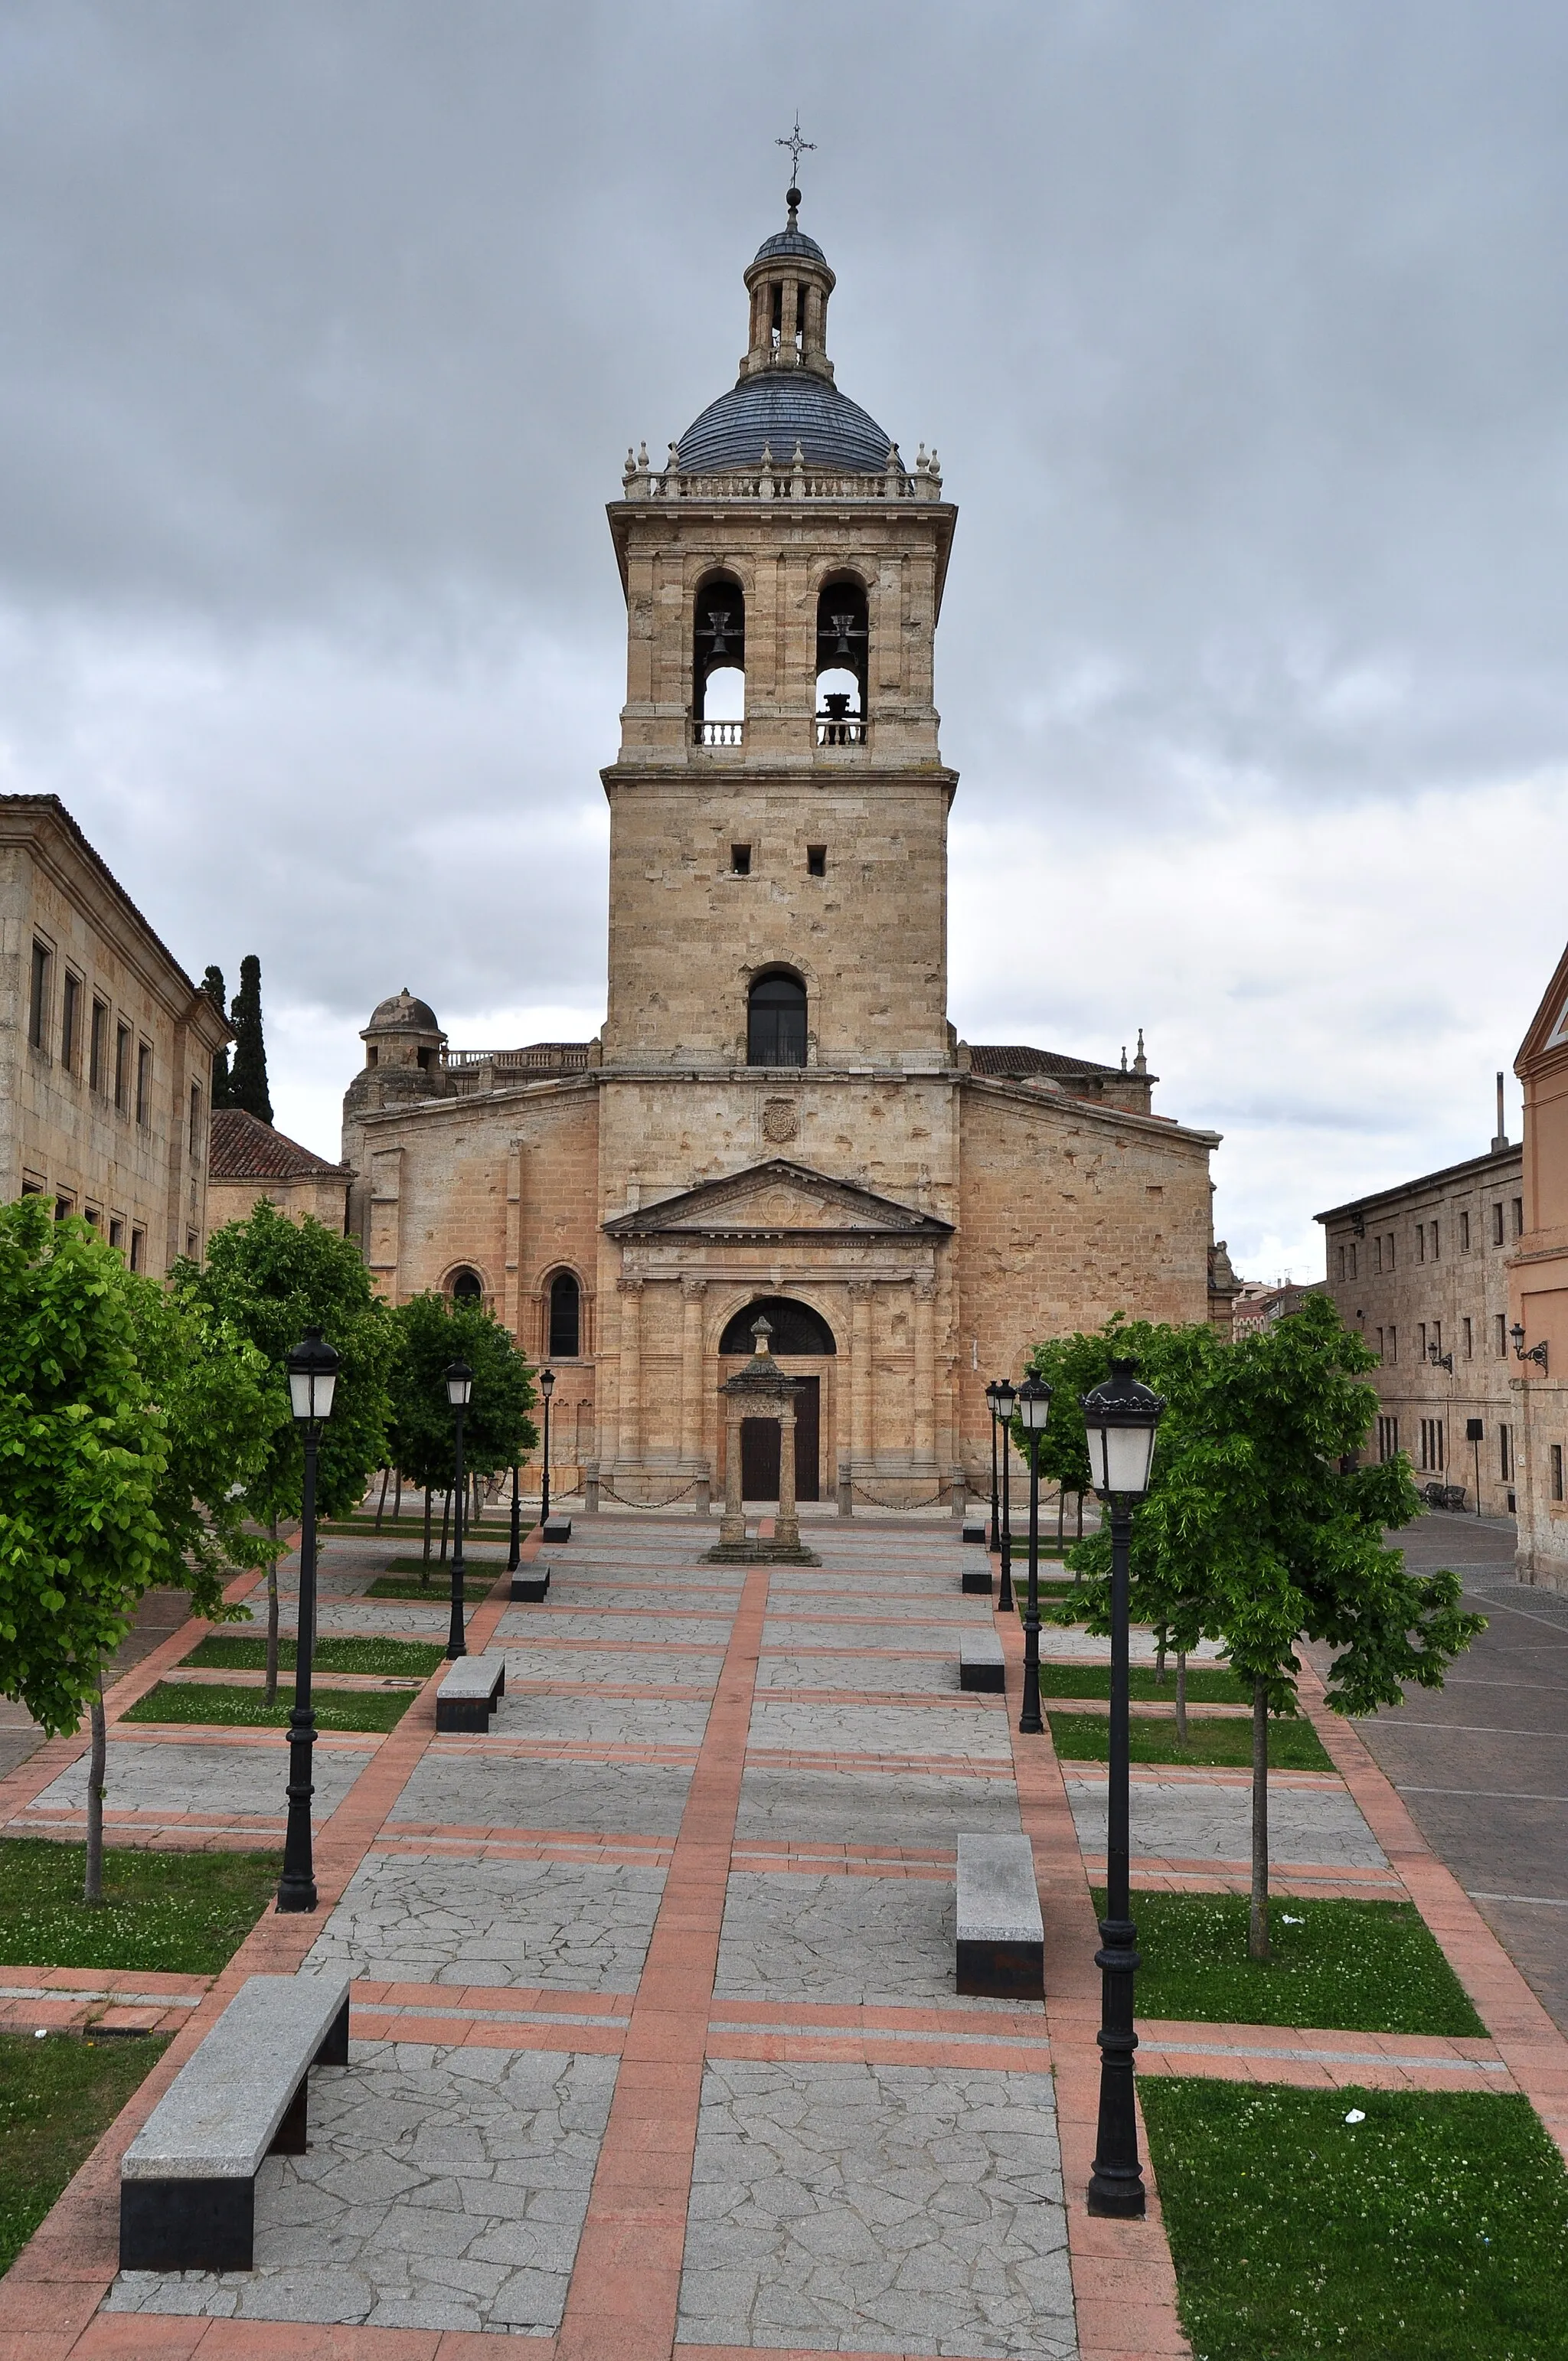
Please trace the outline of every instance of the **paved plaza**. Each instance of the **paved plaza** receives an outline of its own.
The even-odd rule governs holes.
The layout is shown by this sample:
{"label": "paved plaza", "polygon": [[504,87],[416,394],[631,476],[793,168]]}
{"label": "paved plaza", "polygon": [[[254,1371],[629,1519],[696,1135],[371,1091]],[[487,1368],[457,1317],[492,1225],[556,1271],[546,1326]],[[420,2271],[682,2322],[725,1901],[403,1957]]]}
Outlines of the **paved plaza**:
{"label": "paved plaza", "polygon": [[[77,2023],[91,2006],[178,2037],[0,2290],[0,2361],[289,2356],[295,2361],[477,2361],[503,2334],[541,2339],[564,2361],[718,2361],[748,2350],[996,2361],[1114,2361],[1185,2353],[1157,2196],[1144,2224],[1091,2221],[1082,2200],[1094,2138],[1099,1993],[1090,1885],[1104,1870],[1106,1773],[1017,1733],[1021,1631],[960,1582],[981,1554],[938,1521],[812,1521],[817,1568],[704,1565],[714,1527],[690,1516],[579,1518],[542,1604],[512,1605],[502,1584],[468,1613],[469,1645],[505,1655],[506,1693],[486,1734],[436,1735],[433,1678],[392,1732],[327,1737],[316,1747],[318,1914],[263,1919],[220,1979],[8,1974],[0,2019]],[[1415,1898],[1438,1927],[1496,2037],[1482,2042],[1146,2023],[1142,2071],[1530,2092],[1561,2141],[1568,2137],[1564,2045],[1351,1730],[1329,1718],[1308,1683],[1334,1772],[1276,1773],[1270,1800],[1277,1891]],[[349,2064],[313,2073],[310,2150],[261,2166],[255,2269],[237,2274],[117,2271],[118,2155],[244,1974],[329,1963],[353,1978]],[[195,1642],[191,1626],[157,1644],[112,1692],[107,1817],[120,1840],[215,1846],[278,1841],[286,1755],[277,1732],[117,1721]],[[1047,1930],[1045,2003],[961,1997],[955,1986],[956,1846],[965,1830],[1029,1836]],[[1250,1798],[1245,1772],[1135,1768],[1131,1803],[1135,1884],[1147,1888],[1245,1891]],[[369,1598],[388,1544],[332,1539],[324,1554],[322,1631],[444,1632],[440,1603]],[[86,1799],[81,1741],[44,1745],[0,1785],[10,1830],[76,1831]],[[960,1690],[959,1642],[990,1629],[1003,1640],[1006,1695]],[[1047,1629],[1047,1665],[1105,1658],[1088,1634]]]}

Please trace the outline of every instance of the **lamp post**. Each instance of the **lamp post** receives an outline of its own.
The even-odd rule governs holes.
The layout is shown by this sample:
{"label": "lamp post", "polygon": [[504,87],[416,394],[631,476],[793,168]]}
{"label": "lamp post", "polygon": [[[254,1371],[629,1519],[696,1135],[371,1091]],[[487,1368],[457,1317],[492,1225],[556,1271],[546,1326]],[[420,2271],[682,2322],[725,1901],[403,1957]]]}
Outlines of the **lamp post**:
{"label": "lamp post", "polygon": [[512,1483],[511,1489],[510,1548],[507,1567],[508,1573],[516,1573],[520,1564],[521,1537],[520,1481],[520,1465],[514,1457],[511,1471]]}
{"label": "lamp post", "polygon": [[472,1393],[473,1373],[467,1363],[458,1358],[447,1367],[444,1377],[447,1396],[455,1415],[455,1510],[454,1552],[451,1563],[451,1601],[446,1658],[453,1661],[466,1654],[465,1632],[464,1492],[463,1421]]}
{"label": "lamp post", "polygon": [[1102,2070],[1096,2154],[1088,2191],[1088,2210],[1093,2214],[1141,2218],[1146,2207],[1134,2099],[1134,1991],[1139,1959],[1130,1911],[1129,1846],[1129,1552],[1132,1510],[1146,1494],[1162,1400],[1136,1379],[1132,1359],[1113,1359],[1110,1378],[1082,1398],[1092,1483],[1111,1514],[1113,1556],[1106,1916],[1100,1924],[1102,1946],[1095,1958],[1102,1975]]}
{"label": "lamp post", "polygon": [[299,1603],[297,1619],[295,1697],[289,1727],[290,1765],[286,1839],[276,1907],[280,1912],[311,1912],[316,1908],[311,1809],[313,1795],[313,1752],[316,1738],[312,1691],[312,1671],[315,1631],[317,1458],[321,1428],[331,1415],[340,1356],[312,1326],[286,1360],[292,1416],[302,1428],[304,1455]]}
{"label": "lamp post", "polygon": [[1053,1389],[1031,1373],[1017,1392],[1017,1411],[1025,1434],[1029,1455],[1029,1507],[1028,1583],[1025,1619],[1025,1663],[1023,1701],[1019,1728],[1021,1734],[1037,1734],[1044,1729],[1039,1698],[1038,1536],[1038,1447],[1047,1424]]}
{"label": "lamp post", "polygon": [[999,1381],[992,1380],[985,1388],[985,1396],[991,1415],[991,1524],[988,1547],[994,1551],[1000,1547],[1000,1525],[998,1483],[998,1422],[1000,1388]]}
{"label": "lamp post", "polygon": [[1009,1443],[1011,1423],[1016,1395],[1010,1379],[996,1381],[997,1411],[1001,1433],[1001,1496],[1002,1516],[1001,1546],[1001,1577],[998,1603],[1000,1611],[1013,1612],[1014,1605],[1012,1579],[1012,1538],[1010,1525],[1010,1493]]}
{"label": "lamp post", "polygon": [[555,1380],[554,1373],[547,1367],[540,1372],[539,1384],[543,1405],[542,1493],[541,1505],[541,1530],[547,1523],[550,1513],[550,1405]]}

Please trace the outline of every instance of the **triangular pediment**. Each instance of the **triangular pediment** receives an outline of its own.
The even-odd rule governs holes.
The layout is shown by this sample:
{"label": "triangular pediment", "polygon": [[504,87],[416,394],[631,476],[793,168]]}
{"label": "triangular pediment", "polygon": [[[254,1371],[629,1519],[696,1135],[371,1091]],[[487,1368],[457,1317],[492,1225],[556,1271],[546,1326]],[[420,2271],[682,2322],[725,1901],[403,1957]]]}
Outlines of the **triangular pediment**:
{"label": "triangular pediment", "polygon": [[916,1237],[948,1235],[952,1226],[942,1219],[780,1158],[678,1193],[604,1224],[607,1234],[613,1236],[699,1236],[707,1238],[831,1236]]}
{"label": "triangular pediment", "polygon": [[1522,1077],[1531,1064],[1568,1046],[1568,950],[1564,951],[1523,1041],[1514,1069]]}

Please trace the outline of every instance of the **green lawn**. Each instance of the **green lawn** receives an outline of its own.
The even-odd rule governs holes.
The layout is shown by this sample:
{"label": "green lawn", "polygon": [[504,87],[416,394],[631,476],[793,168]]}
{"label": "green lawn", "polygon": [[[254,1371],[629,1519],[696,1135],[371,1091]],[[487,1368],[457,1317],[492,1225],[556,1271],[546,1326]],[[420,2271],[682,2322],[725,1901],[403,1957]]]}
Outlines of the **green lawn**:
{"label": "green lawn", "polygon": [[145,2037],[94,2039],[66,2034],[34,2038],[33,2035],[0,2034],[0,2273],[5,2271],[167,2045],[165,2039]]}
{"label": "green lawn", "polygon": [[281,1858],[275,1852],[178,1852],[112,1847],[104,1850],[104,1903],[90,1909],[81,1901],[85,1848],[38,1838],[0,1839],[0,1961],[13,1965],[106,1968],[213,1975],[222,1968],[272,1898]]}
{"label": "green lawn", "polygon": [[[313,1660],[317,1670],[357,1675],[428,1676],[443,1660],[443,1650],[435,1643],[355,1636],[317,1638]],[[181,1662],[187,1665],[206,1669],[266,1670],[265,1639],[220,1631],[205,1639]],[[294,1639],[287,1635],[280,1639],[279,1665],[291,1675],[296,1660]]]}
{"label": "green lawn", "polygon": [[[286,1728],[293,1703],[291,1684],[280,1684],[276,1703],[268,1706],[263,1689],[237,1685],[163,1681],[122,1716],[122,1721]],[[347,1691],[315,1688],[312,1694],[317,1729],[331,1731],[385,1731],[393,1728],[411,1706],[415,1691]]]}
{"label": "green lawn", "polygon": [[[1251,1718],[1216,1720],[1190,1719],[1187,1744],[1178,1742],[1173,1711],[1170,1717],[1135,1717],[1131,1722],[1130,1758],[1133,1763],[1220,1767],[1250,1767],[1252,1757]],[[1277,1718],[1269,1725],[1269,1763],[1274,1769],[1327,1771],[1333,1768],[1309,1720]],[[1096,1762],[1108,1759],[1108,1716],[1102,1714],[1050,1713],[1047,1717],[1057,1753],[1063,1760]]]}
{"label": "green lawn", "polygon": [[1198,2361],[1290,2361],[1328,2353],[1349,2361],[1562,2361],[1568,2349],[1568,2175],[1526,2099],[1511,2093],[1323,2091],[1201,2080],[1150,2078],[1139,2085],[1177,2273],[1181,2317]]}
{"label": "green lawn", "polygon": [[[1139,2016],[1465,2037],[1485,2036],[1484,2026],[1433,1936],[1409,1903],[1343,1899],[1274,1900],[1269,1912],[1273,1959],[1265,1964],[1247,1959],[1248,1904],[1246,1896],[1136,1893],[1133,1902],[1143,1963],[1137,1977],[1136,2002]],[[1095,1896],[1097,1912],[1105,1907],[1102,1892]]]}
{"label": "green lawn", "polygon": [[[407,1576],[389,1574],[378,1577],[371,1583],[366,1595],[373,1598],[433,1599],[444,1605],[451,1598],[450,1568],[432,1565],[430,1581],[424,1582]],[[488,1598],[494,1587],[498,1573],[504,1571],[504,1562],[499,1562],[493,1569],[477,1576],[466,1572],[464,1592],[466,1601],[473,1605]],[[417,1559],[393,1561],[393,1565],[417,1569],[421,1562]]]}
{"label": "green lawn", "polygon": [[[1042,1662],[1040,1672],[1042,1692],[1053,1697],[1110,1698],[1110,1666],[1077,1663]],[[1186,1676],[1189,1703],[1251,1703],[1251,1689],[1225,1666],[1190,1666]],[[1129,1695],[1132,1699],[1173,1704],[1175,1689],[1174,1663],[1168,1662],[1163,1685],[1156,1683],[1153,1666],[1132,1666],[1129,1671]]]}

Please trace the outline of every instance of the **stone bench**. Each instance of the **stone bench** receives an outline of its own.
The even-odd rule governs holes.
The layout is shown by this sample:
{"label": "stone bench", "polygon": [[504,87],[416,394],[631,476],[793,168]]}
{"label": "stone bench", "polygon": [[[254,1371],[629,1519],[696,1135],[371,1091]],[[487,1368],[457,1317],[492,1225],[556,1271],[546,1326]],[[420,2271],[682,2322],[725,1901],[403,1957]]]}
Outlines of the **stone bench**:
{"label": "stone bench", "polygon": [[972,1691],[1003,1692],[1005,1687],[1003,1651],[1000,1638],[993,1631],[964,1636],[960,1641],[959,1664],[960,1689]]}
{"label": "stone bench", "polygon": [[543,1521],[542,1538],[546,1543],[563,1545],[570,1541],[572,1531],[572,1521],[569,1517],[554,1513]]}
{"label": "stone bench", "polygon": [[340,1971],[306,1971],[294,1976],[251,1976],[176,2077],[122,2158],[119,2268],[128,2270],[248,2270],[253,2267],[255,2175],[267,2153],[296,2155],[306,2152],[308,2078],[312,2064],[347,2065],[350,1979]]}
{"label": "stone bench", "polygon": [[505,1683],[505,1659],[499,1655],[470,1654],[454,1661],[442,1681],[436,1696],[436,1728],[438,1732],[486,1732]]}
{"label": "stone bench", "polygon": [[515,1603],[539,1603],[545,1599],[549,1590],[551,1576],[551,1564],[542,1558],[520,1565],[511,1577],[510,1598]]}
{"label": "stone bench", "polygon": [[982,1595],[990,1598],[992,1593],[992,1572],[990,1555],[988,1554],[977,1560],[972,1558],[964,1564],[960,1582],[961,1592],[966,1595]]}
{"label": "stone bench", "polygon": [[964,1544],[984,1545],[987,1538],[987,1528],[983,1522],[965,1522],[962,1527],[961,1539]]}
{"label": "stone bench", "polygon": [[957,1990],[959,1994],[1039,2000],[1044,1991],[1043,1928],[1030,1840],[1025,1835],[959,1834],[958,1849]]}

